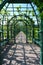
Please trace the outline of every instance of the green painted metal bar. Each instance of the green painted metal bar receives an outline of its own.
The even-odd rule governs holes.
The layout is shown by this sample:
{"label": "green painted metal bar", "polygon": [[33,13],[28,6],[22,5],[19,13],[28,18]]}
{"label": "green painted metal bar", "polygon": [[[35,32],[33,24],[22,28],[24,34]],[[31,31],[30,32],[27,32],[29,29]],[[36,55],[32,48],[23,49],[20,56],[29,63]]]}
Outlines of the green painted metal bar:
{"label": "green painted metal bar", "polygon": [[[39,28],[39,23],[38,22],[39,22],[38,17],[35,10],[33,4],[31,3],[32,8],[36,17],[37,23],[38,24],[38,28]],[[39,35],[39,29],[38,29],[38,38],[40,38],[40,35]],[[34,34],[34,31],[33,31]],[[33,36],[33,37],[35,37]],[[34,27],[34,26],[33,26]],[[34,38],[33,39],[34,39]]]}
{"label": "green painted metal bar", "polygon": [[[11,20],[15,17],[17,18],[17,16],[22,16],[26,17],[32,22],[34,22],[30,17],[25,14],[23,15],[15,15],[12,17],[11,18],[9,21],[9,24]],[[29,23],[28,20],[27,22]],[[24,20],[26,20],[25,18]]]}
{"label": "green painted metal bar", "polygon": [[3,26],[4,16],[3,15],[2,26],[2,39],[4,39],[4,38],[3,31],[4,33]]}
{"label": "green painted metal bar", "polygon": [[11,40],[12,38],[12,24],[10,30],[11,28]]}
{"label": "green painted metal bar", "polygon": [[9,6],[9,2],[5,9],[7,10],[8,6]]}
{"label": "green painted metal bar", "polygon": [[34,30],[34,23],[33,25],[32,36],[32,42],[35,42],[33,41],[34,37],[34,33],[35,35]]}
{"label": "green painted metal bar", "polygon": [[0,29],[0,42],[1,40],[1,33],[2,33]]}
{"label": "green painted metal bar", "polygon": [[29,17],[29,16],[25,14],[24,16],[30,20],[32,24],[33,23],[35,22]]}
{"label": "green painted metal bar", "polygon": [[[25,24],[26,26],[26,44],[28,41],[28,35],[27,24]],[[26,14],[29,14],[27,13],[28,11],[28,5],[27,3],[26,10],[27,8]],[[27,18],[27,17],[26,16],[26,18]],[[27,23],[27,22],[26,21],[26,23]]]}
{"label": "green painted metal bar", "polygon": [[15,33],[15,27],[18,22],[16,21],[17,22],[13,21],[16,22],[11,24],[13,27],[14,25],[13,35],[14,33],[14,45],[16,40],[15,39],[15,35],[16,31]]}
{"label": "green painted metal bar", "polygon": [[13,13],[14,16],[14,7],[12,3]]}
{"label": "green painted metal bar", "polygon": [[26,44],[28,42],[28,38],[27,31],[27,24],[25,24],[26,26]]}
{"label": "green painted metal bar", "polygon": [[1,46],[1,37],[2,31],[0,29],[0,65],[2,65],[2,60],[1,49],[2,49]]}
{"label": "green painted metal bar", "polygon": [[39,22],[36,12],[32,3],[30,3],[33,10],[36,17],[37,23],[38,25],[38,20]]}
{"label": "green painted metal bar", "polygon": [[9,22],[7,22],[7,34],[8,44],[9,42]]}
{"label": "green painted metal bar", "polygon": [[[22,21],[28,25],[29,25],[29,23],[26,19],[22,20],[23,19],[19,19],[14,21],[18,21]],[[14,23],[14,22],[13,21],[13,23]],[[19,22],[17,22],[17,23],[18,23]]]}
{"label": "green painted metal bar", "polygon": [[8,3],[31,3],[31,0],[8,0]]}
{"label": "green painted metal bar", "polygon": [[5,0],[1,3],[3,4],[0,4],[0,12],[1,10],[7,2],[7,0]]}
{"label": "green painted metal bar", "polygon": [[41,53],[40,58],[40,65],[43,65],[43,19],[41,19],[41,25],[40,23],[41,27],[40,34],[40,38],[41,50],[40,55]]}
{"label": "green painted metal bar", "polygon": [[14,45],[15,43],[15,23],[14,25]]}
{"label": "green painted metal bar", "polygon": [[[0,61],[1,61],[1,40],[2,42],[1,36],[2,32],[1,27],[2,26],[0,21]],[[0,20],[1,22],[1,18]],[[0,62],[0,63],[1,63],[1,62]]]}

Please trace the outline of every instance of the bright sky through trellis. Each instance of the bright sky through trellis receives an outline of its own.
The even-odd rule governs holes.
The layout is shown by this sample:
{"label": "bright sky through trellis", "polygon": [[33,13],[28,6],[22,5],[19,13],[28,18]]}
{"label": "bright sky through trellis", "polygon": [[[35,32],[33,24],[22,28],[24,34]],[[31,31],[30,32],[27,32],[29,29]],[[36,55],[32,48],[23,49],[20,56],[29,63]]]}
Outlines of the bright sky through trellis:
{"label": "bright sky through trellis", "polygon": [[[17,7],[21,6],[21,7],[21,10],[19,11],[24,11],[26,10],[27,4],[13,4],[13,6],[12,8],[12,4],[9,4],[8,8],[7,9],[7,10],[11,16],[10,15],[8,19],[10,19],[13,15],[13,14],[19,15],[17,14],[19,13],[15,11],[17,10],[15,7]],[[32,14],[30,12],[30,18],[34,18],[32,19],[36,22],[34,23],[37,24],[36,16],[31,16]],[[28,3],[28,8],[31,12],[32,8],[30,4],[29,5]],[[2,8],[6,9],[6,8],[8,4],[8,3]],[[35,10],[38,8],[32,3],[34,7]],[[36,11],[37,16],[38,15],[38,11]],[[6,24],[6,21],[4,21],[4,24]],[[13,7],[14,7],[14,13],[13,12]],[[24,8],[22,8],[22,7],[26,7]],[[24,13],[26,12],[22,12]]]}

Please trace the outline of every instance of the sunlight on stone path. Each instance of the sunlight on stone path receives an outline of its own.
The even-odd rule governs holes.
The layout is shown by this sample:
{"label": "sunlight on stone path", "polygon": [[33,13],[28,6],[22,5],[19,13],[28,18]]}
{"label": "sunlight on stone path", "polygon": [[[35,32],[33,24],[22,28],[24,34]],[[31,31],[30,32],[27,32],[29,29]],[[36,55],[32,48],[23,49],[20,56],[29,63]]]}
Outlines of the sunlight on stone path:
{"label": "sunlight on stone path", "polygon": [[2,65],[41,65],[39,64],[40,60],[40,48],[33,44],[28,44],[18,43],[20,44],[16,44],[12,46],[11,47],[7,53],[6,52],[4,59],[3,57],[3,61]]}
{"label": "sunlight on stone path", "polygon": [[20,32],[16,37],[16,43],[23,42],[21,43],[26,43],[26,34],[25,36],[24,32],[20,31]]}

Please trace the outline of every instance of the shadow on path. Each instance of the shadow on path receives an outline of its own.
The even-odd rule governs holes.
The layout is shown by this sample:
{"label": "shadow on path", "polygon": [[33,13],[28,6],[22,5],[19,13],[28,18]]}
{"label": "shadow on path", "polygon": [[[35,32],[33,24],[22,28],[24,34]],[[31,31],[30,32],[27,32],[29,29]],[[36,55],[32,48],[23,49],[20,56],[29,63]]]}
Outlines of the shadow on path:
{"label": "shadow on path", "polygon": [[40,48],[33,44],[29,44],[17,43],[19,44],[15,44],[11,46],[11,44],[6,51],[6,53],[4,53],[4,55],[2,65],[39,65],[40,59]]}

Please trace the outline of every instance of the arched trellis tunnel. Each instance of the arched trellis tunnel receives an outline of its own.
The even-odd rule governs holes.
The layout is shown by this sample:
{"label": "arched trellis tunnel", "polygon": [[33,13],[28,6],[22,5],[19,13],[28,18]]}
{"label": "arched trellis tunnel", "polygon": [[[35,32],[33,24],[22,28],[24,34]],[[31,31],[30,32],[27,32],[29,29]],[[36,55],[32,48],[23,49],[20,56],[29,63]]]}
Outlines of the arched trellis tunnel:
{"label": "arched trellis tunnel", "polygon": [[[24,19],[23,20],[22,19],[19,19],[17,20],[17,18],[19,16],[20,17],[21,16],[21,18],[23,17],[23,15],[18,15],[16,16],[16,20],[14,20],[14,18],[15,16],[12,17],[8,22],[8,24],[10,24],[12,26],[13,25],[14,26],[14,29],[17,23],[19,22],[22,22],[25,23],[25,26],[26,26],[26,36],[27,36],[27,32],[28,30],[27,30],[27,26],[31,26],[30,30],[33,32],[33,30],[31,30],[31,29],[34,29],[32,27],[34,22],[29,17],[24,14]],[[31,21],[31,23],[30,22],[28,22],[28,20],[25,19],[25,17],[28,18]],[[10,21],[13,20],[13,22],[10,24]],[[17,21],[14,23],[14,21]],[[11,36],[12,36],[12,33],[11,33]],[[9,30],[9,27],[8,27]],[[32,23],[32,25],[31,24]],[[10,31],[8,30],[8,31]],[[12,30],[11,31],[12,32]],[[14,35],[15,36],[15,34]],[[8,38],[9,39],[9,37]],[[17,28],[17,27],[16,27]],[[20,32],[20,31],[19,31]],[[9,34],[9,33],[8,33]],[[8,35],[9,36],[9,35]],[[26,38],[27,39],[27,38]]]}
{"label": "arched trellis tunnel", "polygon": [[[7,0],[6,1],[5,0],[4,1],[2,0],[2,3],[0,4],[0,11],[2,11],[0,12],[0,17],[1,17],[0,20],[1,22],[0,22],[0,27],[1,29],[0,29],[0,49],[2,54],[2,48],[4,44],[4,46],[9,43],[9,42],[11,39],[14,38],[14,43],[17,43],[15,42],[15,37],[20,32],[20,30],[18,31],[18,27],[16,27],[20,25],[19,22],[21,23],[22,22],[22,24],[25,24],[25,26],[24,26],[26,29],[25,29],[26,31],[25,31],[26,33],[25,33],[26,34],[26,42],[28,42],[28,37],[30,38],[31,37],[32,38],[32,42],[33,42],[39,45],[41,49],[41,57],[40,60],[41,62],[40,62],[40,65],[43,65],[43,33],[42,33],[43,32],[43,22],[42,21],[43,21],[43,18],[40,19],[40,17],[38,16],[42,12],[42,8],[41,11],[37,11],[38,5],[35,5],[33,0],[33,2],[30,0],[27,1],[26,0],[23,1],[23,0],[22,1],[20,0],[19,1],[17,0],[17,1],[12,0],[10,1],[10,0]],[[27,33],[29,33],[30,35],[29,37]],[[1,54],[0,54],[0,57],[1,57]],[[14,3],[17,3],[17,4]],[[17,32],[16,29],[17,29]],[[18,4],[18,5],[17,4]],[[40,12],[40,13],[39,12]],[[22,31],[23,31],[23,30]],[[0,60],[1,61],[1,60]],[[0,62],[1,63],[1,62]]]}

